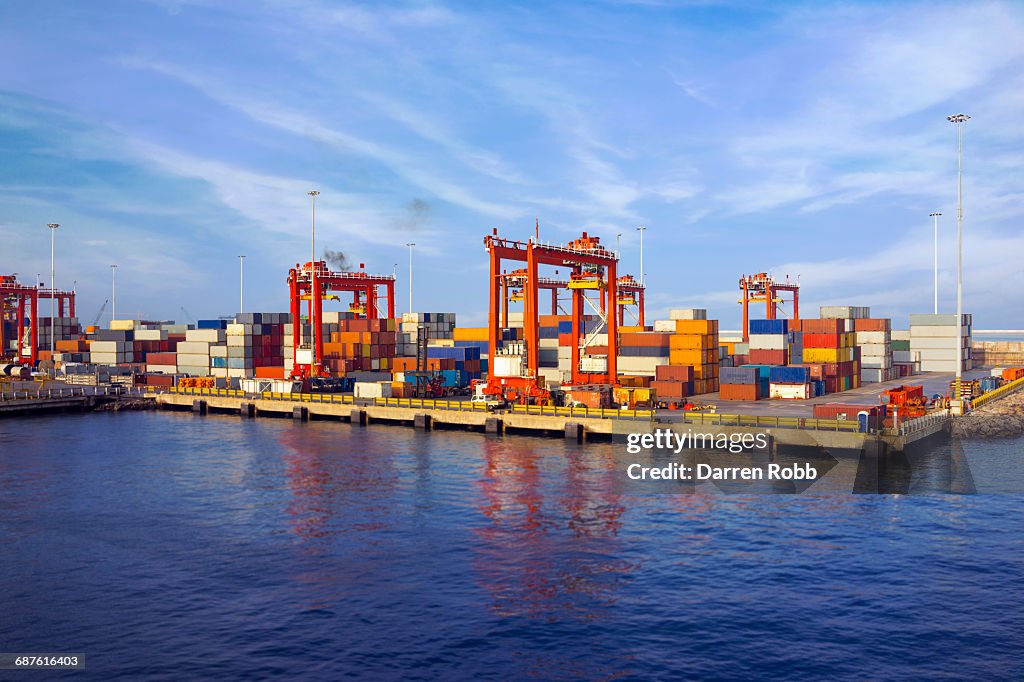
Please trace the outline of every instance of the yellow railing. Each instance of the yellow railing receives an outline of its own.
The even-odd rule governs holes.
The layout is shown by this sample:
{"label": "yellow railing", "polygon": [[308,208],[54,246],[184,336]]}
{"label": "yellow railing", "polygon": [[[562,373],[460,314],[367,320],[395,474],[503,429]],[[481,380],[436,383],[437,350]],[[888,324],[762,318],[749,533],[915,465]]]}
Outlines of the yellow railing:
{"label": "yellow railing", "polygon": [[695,412],[684,412],[682,420],[686,423],[705,425],[733,426],[763,428],[793,428],[842,432],[859,432],[859,422],[848,420],[769,416]]}
{"label": "yellow railing", "polygon": [[972,407],[977,408],[992,400],[997,399],[1015,391],[1024,386],[1024,377],[1008,383],[1000,387],[982,395],[972,400]]}

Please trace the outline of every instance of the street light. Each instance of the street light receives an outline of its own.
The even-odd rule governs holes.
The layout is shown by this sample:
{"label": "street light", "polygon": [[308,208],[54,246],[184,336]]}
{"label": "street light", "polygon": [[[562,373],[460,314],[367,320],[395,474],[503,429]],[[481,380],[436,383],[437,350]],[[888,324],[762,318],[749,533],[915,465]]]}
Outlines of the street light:
{"label": "street light", "polygon": [[638,232],[640,232],[640,281],[641,286],[645,286],[645,278],[643,262],[643,239],[644,233],[647,228],[642,226],[636,228]]}
{"label": "street light", "polygon": [[[961,113],[955,115],[947,116],[947,120],[956,125],[957,130],[958,172],[957,195],[958,199],[957,210],[957,307],[956,311],[957,319],[957,357],[956,380],[958,387],[962,376],[962,344],[962,220],[963,216],[962,205],[962,151],[963,125],[970,117],[965,114]],[[959,394],[954,398],[959,399]]]}
{"label": "street light", "polygon": [[317,190],[311,190],[306,193],[311,197],[311,208],[312,212],[311,225],[311,240],[310,285],[310,326],[311,368],[315,368],[317,362],[315,340],[317,333],[316,326],[317,322],[315,313],[316,307],[315,294],[316,290],[315,281],[315,263],[316,259],[315,252],[315,198],[321,193]]}
{"label": "street light", "polygon": [[116,318],[116,270],[118,266],[115,263],[110,265],[112,276],[112,285],[111,308],[111,328],[113,323]]}
{"label": "street light", "polygon": [[239,312],[240,314],[244,312],[244,301],[243,297],[244,285],[244,263],[245,255],[239,255],[240,280],[239,303]]}
{"label": "street light", "polygon": [[938,234],[937,217],[943,215],[937,211],[930,214],[934,221],[934,314],[938,315]]}
{"label": "street light", "polygon": [[621,242],[622,234],[618,233],[616,236],[616,258],[619,259],[621,258]]}
{"label": "street light", "polygon": [[47,225],[51,232],[51,310],[50,325],[51,347],[51,363],[53,360],[53,356],[55,352],[55,288],[54,284],[55,278],[55,233],[60,224],[51,223]]}
{"label": "street light", "polygon": [[409,281],[409,313],[413,312],[413,247],[416,245],[412,241],[405,244],[409,249],[409,271],[408,275]]}

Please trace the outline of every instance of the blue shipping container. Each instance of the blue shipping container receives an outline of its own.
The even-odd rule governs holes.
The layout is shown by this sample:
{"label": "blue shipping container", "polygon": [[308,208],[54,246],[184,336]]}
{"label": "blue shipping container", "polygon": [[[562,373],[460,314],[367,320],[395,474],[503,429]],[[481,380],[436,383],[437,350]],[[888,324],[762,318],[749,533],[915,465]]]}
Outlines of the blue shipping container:
{"label": "blue shipping container", "polygon": [[788,331],[788,320],[784,319],[770,320],[752,320],[749,320],[749,333],[754,334],[786,334]]}
{"label": "blue shipping container", "polygon": [[770,375],[770,383],[797,384],[805,384],[809,382],[810,378],[808,368],[799,366],[780,366],[771,368]]}

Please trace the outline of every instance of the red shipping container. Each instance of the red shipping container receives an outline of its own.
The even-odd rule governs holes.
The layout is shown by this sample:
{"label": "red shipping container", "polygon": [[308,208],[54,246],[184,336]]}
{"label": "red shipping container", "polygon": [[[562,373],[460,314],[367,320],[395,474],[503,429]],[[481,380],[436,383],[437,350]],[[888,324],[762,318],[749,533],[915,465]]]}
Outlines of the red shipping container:
{"label": "red shipping container", "polygon": [[748,364],[769,365],[777,365],[781,366],[787,364],[788,354],[786,350],[775,350],[751,349],[748,355],[749,360]]}
{"label": "red shipping container", "polygon": [[693,366],[688,366],[660,365],[656,367],[656,379],[659,381],[677,381],[685,382],[693,380]]}
{"label": "red shipping container", "polygon": [[891,320],[888,318],[873,318],[869,319],[854,319],[854,331],[891,331]]}
{"label": "red shipping container", "polygon": [[168,374],[147,374],[143,376],[145,385],[151,386],[168,387],[173,386],[174,375]]}
{"label": "red shipping container", "polygon": [[657,399],[666,400],[680,399],[689,395],[689,386],[687,382],[679,381],[663,381],[657,380],[652,382],[650,388],[654,390]]}
{"label": "red shipping container", "polygon": [[841,319],[805,319],[801,321],[801,331],[805,334],[836,334],[845,333],[845,320]]}
{"label": "red shipping container", "polygon": [[147,363],[154,365],[176,365],[177,361],[177,353],[151,353],[147,355]]}
{"label": "red shipping container", "polygon": [[731,400],[754,401],[760,399],[760,383],[752,384],[721,384],[719,388],[719,392],[721,400]]}
{"label": "red shipping container", "polygon": [[839,334],[804,333],[803,338],[803,348],[840,348],[840,338]]}

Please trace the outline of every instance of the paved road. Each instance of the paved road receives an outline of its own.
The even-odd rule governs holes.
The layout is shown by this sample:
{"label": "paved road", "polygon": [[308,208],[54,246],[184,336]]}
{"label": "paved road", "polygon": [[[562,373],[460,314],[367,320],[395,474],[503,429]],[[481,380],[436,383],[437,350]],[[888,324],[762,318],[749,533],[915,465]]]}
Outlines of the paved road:
{"label": "paved road", "polygon": [[[913,385],[922,385],[926,395],[940,394],[944,395],[948,390],[949,383],[954,377],[954,373],[936,373],[932,372],[887,382],[867,384],[860,388],[837,394],[832,394],[804,401],[775,400],[741,401],[721,400],[717,392],[694,397],[694,402],[700,404],[715,404],[719,413],[761,415],[788,417],[803,417],[811,415],[815,404],[828,403],[859,404],[879,404],[884,390],[904,384]],[[965,379],[974,379],[989,375],[990,371],[986,369],[977,369],[964,373]],[[672,411],[664,411],[666,415],[671,415]]]}

